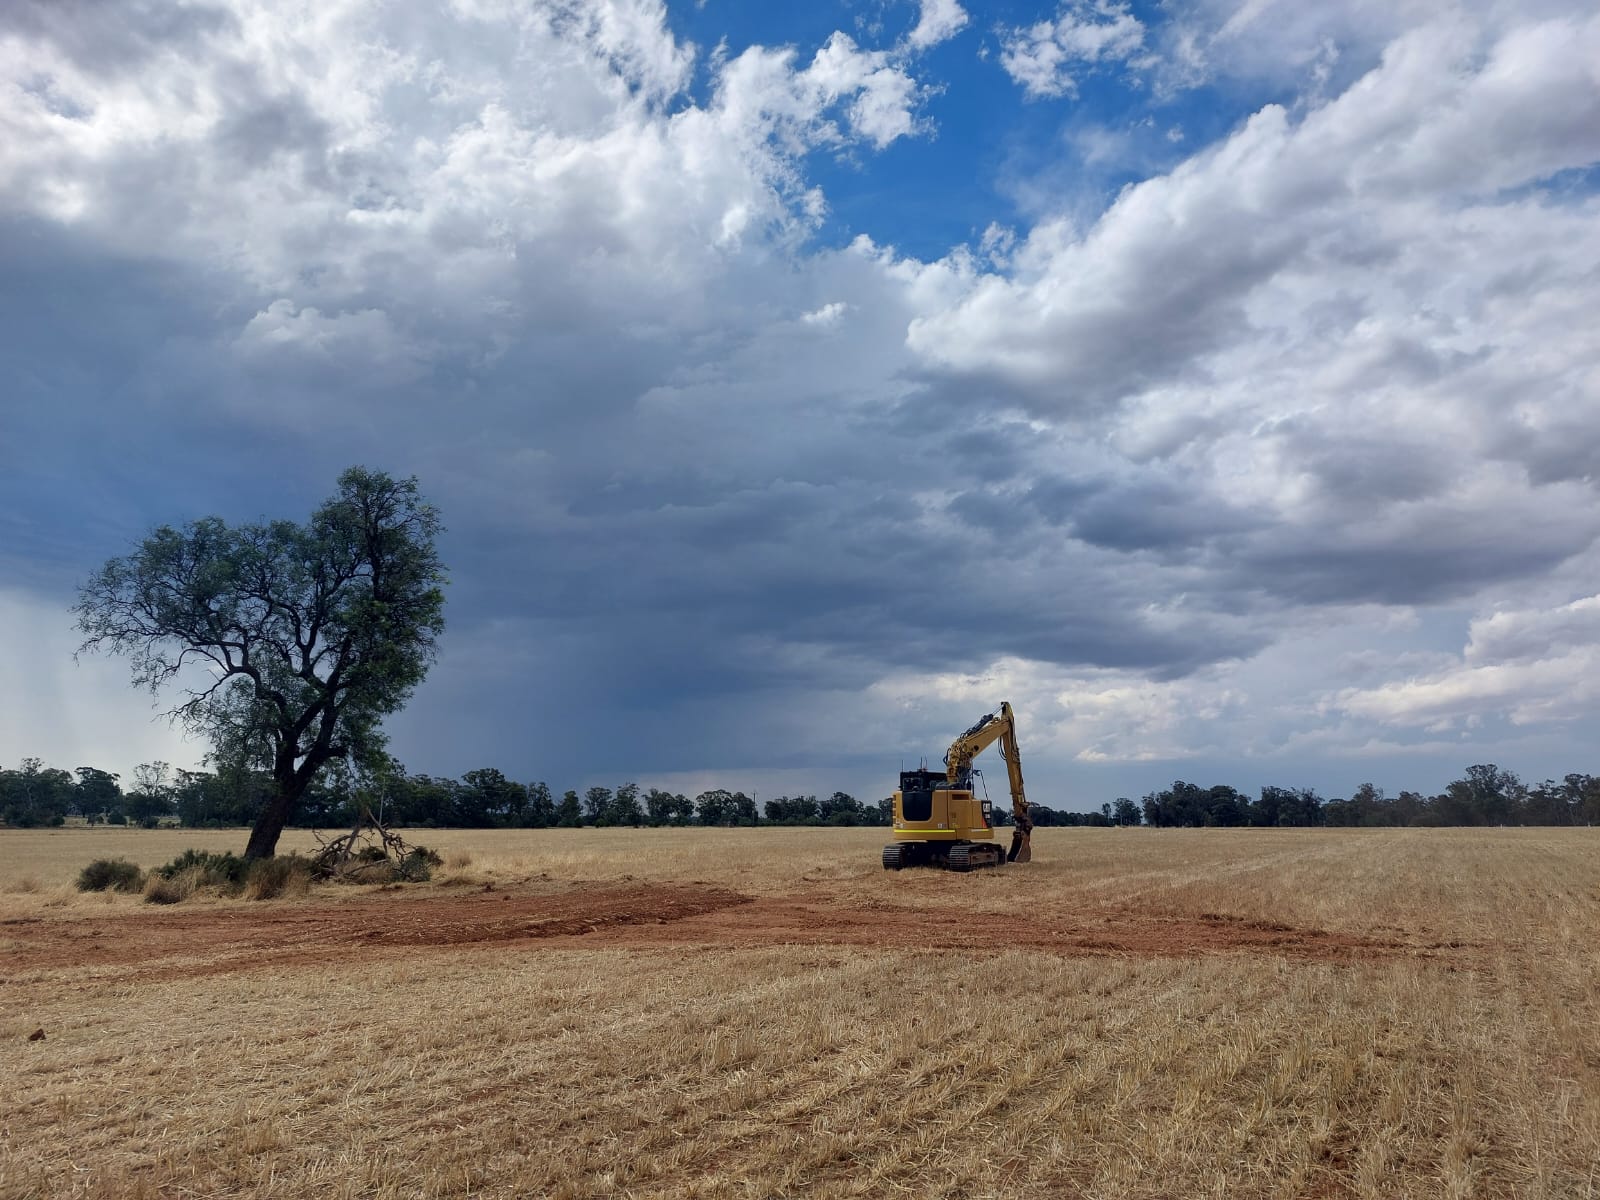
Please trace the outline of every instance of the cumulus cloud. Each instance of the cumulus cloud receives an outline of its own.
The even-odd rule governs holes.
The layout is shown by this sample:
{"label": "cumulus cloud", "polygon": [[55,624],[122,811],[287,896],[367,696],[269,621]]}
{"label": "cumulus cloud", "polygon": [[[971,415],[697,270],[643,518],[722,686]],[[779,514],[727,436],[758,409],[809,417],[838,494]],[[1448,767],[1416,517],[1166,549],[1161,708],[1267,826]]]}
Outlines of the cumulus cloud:
{"label": "cumulus cloud", "polygon": [[969,18],[958,0],[920,0],[919,17],[917,23],[907,37],[907,42],[912,48],[920,50],[949,39],[968,24]]}
{"label": "cumulus cloud", "polygon": [[1086,229],[1064,216],[1036,225],[1003,272],[968,271],[959,303],[912,321],[908,343],[938,371],[996,391],[1040,418],[1098,430],[1185,500],[1184,526],[1150,522],[1160,508],[1133,503],[1122,544],[1160,553],[1171,542],[1189,562],[1203,546],[1239,580],[1301,601],[1421,603],[1468,595],[1488,582],[1545,571],[1585,549],[1600,532],[1592,501],[1593,408],[1600,358],[1588,318],[1600,248],[1595,197],[1544,192],[1541,182],[1600,161],[1600,19],[1566,17],[1478,40],[1471,25],[1446,24],[1399,37],[1359,85],[1299,118],[1270,105],[1231,135],[1168,173],[1129,187]]}
{"label": "cumulus cloud", "polygon": [[1469,639],[1458,661],[1441,669],[1363,689],[1348,689],[1337,694],[1336,705],[1342,711],[1403,726],[1423,726],[1437,730],[1498,715],[1518,725],[1570,721],[1587,715],[1600,697],[1600,596],[1587,596],[1555,608],[1500,611],[1471,622]]}
{"label": "cumulus cloud", "polygon": [[1102,63],[1127,62],[1139,56],[1145,45],[1145,26],[1130,10],[1128,5],[1117,0],[1080,0],[1063,6],[1056,18],[1002,32],[1000,62],[1006,72],[1030,97],[1043,98],[1075,94],[1077,87],[1075,72]]}

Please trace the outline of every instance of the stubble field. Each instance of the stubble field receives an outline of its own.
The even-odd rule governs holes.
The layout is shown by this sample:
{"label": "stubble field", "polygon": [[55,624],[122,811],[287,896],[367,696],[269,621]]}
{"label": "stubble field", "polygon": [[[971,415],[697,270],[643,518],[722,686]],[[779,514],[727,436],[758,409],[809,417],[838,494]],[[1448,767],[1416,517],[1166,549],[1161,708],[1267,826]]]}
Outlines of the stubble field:
{"label": "stubble field", "polygon": [[393,890],[321,887],[304,897],[258,902],[201,897],[168,909],[71,890],[79,866],[113,853],[152,867],[189,845],[239,849],[242,833],[0,830],[0,1197],[277,1196],[1586,1197],[1600,1192],[1600,830],[1190,831],[1045,829],[1036,834],[1034,864],[965,876],[880,870],[878,830],[455,831],[417,835],[447,857],[432,883]]}

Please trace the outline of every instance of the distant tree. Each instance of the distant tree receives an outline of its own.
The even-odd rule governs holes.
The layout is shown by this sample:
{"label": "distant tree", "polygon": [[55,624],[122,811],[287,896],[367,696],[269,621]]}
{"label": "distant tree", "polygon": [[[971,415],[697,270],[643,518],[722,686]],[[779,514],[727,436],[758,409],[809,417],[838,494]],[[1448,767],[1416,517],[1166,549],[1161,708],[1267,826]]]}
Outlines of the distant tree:
{"label": "distant tree", "polygon": [[1368,782],[1357,787],[1347,803],[1354,809],[1354,824],[1366,827],[1377,827],[1392,826],[1399,823],[1395,813],[1393,802],[1386,796],[1384,790]]}
{"label": "distant tree", "polygon": [[1284,789],[1278,824],[1287,826],[1306,827],[1321,825],[1324,821],[1323,800],[1313,788]]}
{"label": "distant tree", "polygon": [[233,773],[230,778],[207,772],[198,772],[179,769],[173,789],[179,822],[186,827],[218,827],[243,825],[256,808],[256,797],[249,792],[240,793],[252,782],[248,772]]}
{"label": "distant tree", "polygon": [[270,770],[275,789],[262,807],[246,845],[246,858],[270,857],[302,797],[324,765],[335,758],[374,758],[383,748],[380,720],[399,709],[425,675],[443,627],[443,568],[433,546],[441,522],[412,479],[397,481],[382,473],[353,467],[340,475],[338,491],[302,526],[286,520],[231,528],[215,517],[153,532],[129,557],[112,559],[82,588],[76,609],[83,651],[106,650],[131,658],[135,683],[157,692],[198,662],[207,668],[206,679],[171,714],[208,738],[223,758],[241,758]]}
{"label": "distant tree", "polygon": [[697,818],[701,824],[710,826],[717,825],[734,824],[737,818],[733,800],[733,794],[723,789],[713,789],[701,793],[695,800]]}
{"label": "distant tree", "polygon": [[639,786],[635,783],[629,782],[619,786],[614,793],[608,811],[609,823],[613,825],[638,827],[644,823],[645,817],[639,801]]}
{"label": "distant tree", "polygon": [[563,828],[574,828],[582,825],[582,817],[578,793],[573,790],[566,790],[556,810],[556,826]]}
{"label": "distant tree", "polygon": [[692,824],[695,818],[695,809],[694,802],[685,794],[679,793],[673,795],[670,808],[672,825],[685,826]]}
{"label": "distant tree", "polygon": [[849,826],[855,826],[863,823],[863,812],[859,803],[852,795],[839,791],[835,791],[819,805],[819,819],[826,824]]}
{"label": "distant tree", "polygon": [[0,821],[21,827],[62,824],[75,799],[75,786],[71,776],[65,771],[48,767],[37,756],[23,758],[18,768],[0,772]]}
{"label": "distant tree", "polygon": [[442,827],[455,823],[463,808],[457,794],[463,786],[454,780],[421,774],[413,776],[396,775],[389,789],[389,819],[390,823],[420,827]]}
{"label": "distant tree", "polygon": [[790,824],[813,823],[821,817],[821,809],[815,796],[798,796],[792,797],[780,796],[764,803],[764,812],[767,819],[773,823]]}
{"label": "distant tree", "polygon": [[546,783],[540,781],[528,786],[524,824],[529,827],[538,828],[550,827],[556,823],[555,804],[550,790]]}
{"label": "distant tree", "polygon": [[666,825],[671,822],[676,811],[675,797],[672,793],[656,788],[650,788],[644,798],[645,810],[650,824],[656,826]]}
{"label": "distant tree", "polygon": [[527,801],[526,788],[508,778],[496,768],[480,768],[466,773],[462,778],[462,787],[456,792],[457,818],[453,823],[471,827],[520,824],[521,810]]}
{"label": "distant tree", "polygon": [[583,814],[584,823],[599,826],[609,825],[613,798],[612,789],[600,786],[592,786],[584,793]]}
{"label": "distant tree", "polygon": [[1113,818],[1116,824],[1126,826],[1140,825],[1142,818],[1141,807],[1128,797],[1118,797],[1113,808]]}
{"label": "distant tree", "polygon": [[1502,770],[1493,764],[1480,764],[1468,767],[1464,778],[1451,782],[1438,802],[1445,810],[1451,824],[1497,825],[1510,823],[1514,814],[1525,802],[1526,788],[1514,773]]}
{"label": "distant tree", "polygon": [[1325,824],[1331,827],[1349,827],[1359,824],[1359,808],[1345,798],[1334,798],[1326,801],[1323,807],[1324,819]]}
{"label": "distant tree", "polygon": [[121,776],[92,767],[79,767],[76,772],[78,779],[75,790],[74,806],[81,815],[93,822],[112,811],[121,809],[122,793],[118,781]]}
{"label": "distant tree", "polygon": [[175,808],[171,792],[171,768],[165,761],[153,761],[137,765],[133,771],[134,785],[126,798],[126,812],[130,819],[141,824],[153,827],[161,817],[171,814]]}

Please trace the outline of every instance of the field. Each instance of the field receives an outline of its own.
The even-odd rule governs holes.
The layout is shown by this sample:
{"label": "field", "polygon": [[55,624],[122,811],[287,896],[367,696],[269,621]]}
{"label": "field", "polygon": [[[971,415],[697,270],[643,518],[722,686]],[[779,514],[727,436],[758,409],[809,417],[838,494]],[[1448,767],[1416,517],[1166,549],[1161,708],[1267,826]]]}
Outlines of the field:
{"label": "field", "polygon": [[1042,829],[1033,865],[965,876],[879,869],[880,830],[458,831],[416,835],[447,857],[432,883],[395,890],[319,887],[306,897],[259,902],[201,897],[168,909],[71,889],[78,867],[108,853],[154,866],[189,845],[239,849],[243,834],[107,830],[0,831],[0,1196],[1341,1197],[1590,1197],[1600,1185],[1600,830],[1196,831]]}

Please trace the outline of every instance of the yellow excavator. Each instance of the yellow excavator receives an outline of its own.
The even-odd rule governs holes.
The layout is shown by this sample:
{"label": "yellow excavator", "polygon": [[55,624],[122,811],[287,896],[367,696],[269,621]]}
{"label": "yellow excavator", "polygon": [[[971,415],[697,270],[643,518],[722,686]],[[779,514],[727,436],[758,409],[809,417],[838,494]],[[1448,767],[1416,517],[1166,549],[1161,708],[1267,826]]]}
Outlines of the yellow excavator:
{"label": "yellow excavator", "polygon": [[1033,825],[1024,791],[1014,714],[1009,703],[1002,703],[999,715],[990,712],[953,742],[945,757],[945,771],[901,771],[899,789],[893,795],[893,843],[883,848],[883,868],[894,871],[908,866],[931,865],[959,871],[999,866],[1003,860],[1000,846],[995,843],[991,801],[973,797],[973,759],[996,740],[1008,771],[1012,804],[1013,836],[1005,861],[1027,863],[1031,858],[1030,838]]}

